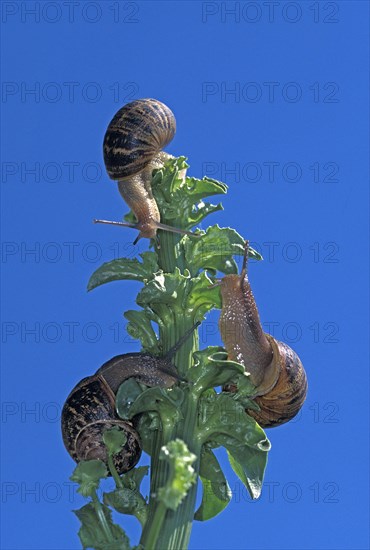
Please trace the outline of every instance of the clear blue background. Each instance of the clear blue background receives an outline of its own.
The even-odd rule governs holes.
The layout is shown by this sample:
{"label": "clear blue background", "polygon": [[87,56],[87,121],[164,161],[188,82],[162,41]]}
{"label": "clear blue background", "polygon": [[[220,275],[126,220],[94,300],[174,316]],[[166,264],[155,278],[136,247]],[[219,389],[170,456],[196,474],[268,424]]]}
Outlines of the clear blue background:
{"label": "clear blue background", "polygon": [[[129,282],[115,283],[86,294],[87,278],[104,261],[148,249],[146,240],[132,247],[135,231],[91,224],[92,217],[120,219],[127,209],[102,167],[102,139],[107,124],[117,109],[133,98],[154,97],[166,102],[176,114],[178,132],[167,151],[189,157],[190,174],[200,178],[206,173],[230,184],[223,210],[208,221],[234,227],[260,249],[266,261],[250,264],[250,277],[266,330],[274,324],[274,335],[292,345],[304,362],[309,380],[309,395],[298,420],[268,433],[272,443],[263,496],[252,504],[231,472],[229,477],[234,499],[221,516],[205,524],[195,523],[190,548],[329,550],[368,549],[368,463],[367,244],[368,192],[367,169],[368,143],[368,2],[278,2],[273,11],[263,2],[80,2],[74,8],[63,2],[2,2],[3,75],[2,216],[3,229],[2,362],[2,548],[7,550],[50,549],[79,549],[78,522],[70,510],[83,505],[68,479],[74,465],[61,444],[59,410],[73,385],[113,355],[140,349],[125,335],[122,311],[133,308],[139,285]],[[218,343],[216,311],[202,327],[202,346]],[[124,520],[133,543],[138,541],[139,529],[135,519]],[[278,163],[273,177],[267,169],[272,162]]]}

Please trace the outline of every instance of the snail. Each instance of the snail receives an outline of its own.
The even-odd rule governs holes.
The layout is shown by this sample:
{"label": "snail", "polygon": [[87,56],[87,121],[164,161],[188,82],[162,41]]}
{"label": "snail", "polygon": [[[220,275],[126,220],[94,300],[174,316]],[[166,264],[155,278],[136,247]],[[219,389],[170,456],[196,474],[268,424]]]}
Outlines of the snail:
{"label": "snail", "polygon": [[160,213],[152,192],[151,183],[153,169],[162,167],[171,156],[161,150],[173,139],[176,129],[176,123],[174,115],[168,107],[159,101],[152,99],[140,99],[127,104],[117,112],[109,124],[104,137],[103,148],[104,160],[107,172],[110,178],[118,181],[118,188],[121,195],[133,212],[137,220],[136,224],[95,219],[94,223],[103,223],[135,228],[139,230],[139,234],[134,243],[135,245],[140,238],[155,238],[158,229],[195,236],[193,233],[160,223]]}
{"label": "snail", "polygon": [[130,422],[119,419],[115,409],[115,398],[120,385],[126,380],[133,377],[147,386],[160,386],[164,388],[169,388],[182,379],[178,374],[171,360],[179,348],[200,323],[196,323],[163,358],[147,353],[131,353],[115,356],[100,367],[94,375],[85,378],[76,385],[67,398],[62,411],[61,419],[63,440],[66,448],[71,457],[76,461],[98,459],[107,462],[107,452],[102,438],[104,431],[117,426],[125,432],[127,441],[120,453],[116,454],[113,459],[116,468],[119,474],[129,471],[136,465],[141,455],[141,442],[138,434]]}
{"label": "snail", "polygon": [[303,366],[297,354],[288,346],[284,343],[276,340],[270,335],[263,332],[258,312],[246,271],[248,251],[248,241],[246,241],[242,271],[240,275],[226,275],[216,284],[220,286],[222,301],[222,308],[219,324],[221,335],[229,358],[244,365],[256,390],[254,399],[261,410],[246,410],[264,428],[278,426],[291,420],[299,411],[305,401],[307,390],[307,380]]}

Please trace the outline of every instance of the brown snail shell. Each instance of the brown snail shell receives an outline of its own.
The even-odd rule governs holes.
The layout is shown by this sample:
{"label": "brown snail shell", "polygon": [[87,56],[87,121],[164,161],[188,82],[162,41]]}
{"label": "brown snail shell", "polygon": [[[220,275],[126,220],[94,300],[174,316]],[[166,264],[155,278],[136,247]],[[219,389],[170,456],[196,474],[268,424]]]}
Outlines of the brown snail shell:
{"label": "brown snail shell", "polygon": [[95,222],[137,228],[140,232],[135,242],[141,238],[155,238],[158,229],[194,236],[193,233],[161,223],[159,210],[153,195],[151,185],[153,170],[162,167],[171,156],[161,150],[174,138],[176,130],[176,121],[173,113],[166,105],[155,99],[140,99],[127,104],[116,113],[108,126],[103,143],[103,152],[106,169],[110,178],[118,181],[118,188],[122,197],[135,215],[138,222],[134,224],[104,220],[94,220]]}
{"label": "brown snail shell", "polygon": [[103,150],[105,166],[110,178],[116,180],[122,180],[140,172],[170,143],[176,133],[176,121],[173,113],[166,105],[155,99],[140,99],[127,104],[116,113],[109,124],[104,137]]}
{"label": "brown snail shell", "polygon": [[279,375],[275,385],[266,393],[255,398],[255,402],[259,405],[260,409],[259,411],[248,409],[247,412],[264,428],[269,428],[281,425],[289,421],[296,416],[303,405],[307,392],[307,378],[302,364],[299,357],[291,348],[284,343],[276,340],[267,334],[274,352],[274,363],[276,360],[276,368],[279,369]]}
{"label": "brown snail shell", "polygon": [[121,384],[126,380],[132,377],[150,387],[158,386],[166,388],[170,388],[181,379],[171,361],[176,352],[200,323],[196,323],[169,351],[164,357],[159,357],[146,353],[131,353],[115,356],[101,366],[95,374],[80,381],[69,394],[62,410],[61,423],[63,441],[68,452],[75,461],[98,459],[107,462],[108,457],[103,438],[104,431],[117,426],[126,433],[127,441],[120,452],[113,456],[115,466],[119,474],[125,473],[134,467],[140,458],[141,452],[141,444],[139,436],[132,424],[119,418],[116,412],[115,401],[117,392]]}
{"label": "brown snail shell", "polygon": [[141,444],[138,434],[130,423],[124,421],[117,416],[115,409],[115,395],[102,376],[92,376],[84,379],[74,388],[68,397],[62,411],[62,435],[65,446],[72,458],[77,462],[84,460],[99,459],[106,462],[108,458],[103,436],[104,431],[117,426],[125,432],[127,440],[121,452],[113,457],[115,467],[120,474],[126,472],[135,466],[141,455]]}

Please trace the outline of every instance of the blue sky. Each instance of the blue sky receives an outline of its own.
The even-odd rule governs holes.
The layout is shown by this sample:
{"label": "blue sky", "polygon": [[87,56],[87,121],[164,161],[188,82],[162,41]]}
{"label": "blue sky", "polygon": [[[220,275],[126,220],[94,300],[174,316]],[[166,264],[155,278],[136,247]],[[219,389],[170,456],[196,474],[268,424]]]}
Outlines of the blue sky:
{"label": "blue sky", "polygon": [[[295,422],[267,432],[272,444],[263,493],[258,502],[251,502],[228,467],[224,453],[220,452],[234,494],[224,514],[206,524],[194,523],[190,549],[361,550],[368,548],[368,334],[368,267],[367,263],[368,209],[368,2],[109,2],[2,2],[3,44],[2,243],[3,292],[2,299],[2,547],[7,550],[74,550],[80,548],[77,536],[78,523],[71,511],[83,504],[69,479],[74,465],[62,446],[59,427],[60,408],[73,385],[114,355],[140,349],[125,333],[122,312],[134,308],[138,284],[130,282],[115,283],[86,294],[86,283],[91,273],[103,262],[121,256],[135,256],[149,247],[145,239],[133,248],[135,231],[91,224],[93,217],[120,219],[127,209],[103,168],[102,139],[108,122],[121,105],[137,97],[155,97],[169,105],[177,118],[177,135],[167,149],[171,154],[188,156],[191,176],[208,175],[229,184],[229,194],[222,199],[225,209],[209,218],[209,223],[234,227],[264,255],[264,262],[250,264],[250,278],[265,330],[292,346],[302,358],[308,375],[309,391],[305,406]],[[201,329],[202,346],[221,343],[215,328],[219,313],[213,312]],[[123,520],[134,544],[140,532],[134,519]]]}

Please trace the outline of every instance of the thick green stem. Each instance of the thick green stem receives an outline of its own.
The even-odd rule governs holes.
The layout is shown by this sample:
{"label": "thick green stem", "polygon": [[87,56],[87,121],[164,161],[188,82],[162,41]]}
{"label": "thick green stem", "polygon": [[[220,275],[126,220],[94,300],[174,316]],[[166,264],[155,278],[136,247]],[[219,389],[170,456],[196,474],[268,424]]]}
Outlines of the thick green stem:
{"label": "thick green stem", "polygon": [[[158,540],[158,548],[166,548],[166,550],[182,550],[187,548],[189,543],[194,515],[196,501],[197,487],[197,482],[191,486],[191,487],[184,500],[175,512],[169,511],[167,514],[165,528],[162,532]],[[190,451],[196,455],[196,462],[192,465],[198,478],[200,460],[201,444],[195,437],[198,412],[197,401],[190,392],[184,404],[186,409],[184,422],[178,426],[176,437],[181,438],[187,445]]]}
{"label": "thick green stem", "polygon": [[92,499],[95,510],[96,513],[102,528],[105,534],[107,541],[114,541],[114,537],[104,514],[103,508],[97,495],[94,491],[91,496],[92,496]]}
{"label": "thick green stem", "polygon": [[[164,486],[168,477],[168,466],[166,461],[159,459],[160,449],[171,440],[177,438],[182,439],[187,445],[190,451],[196,455],[196,460],[193,466],[197,475],[199,470],[201,443],[195,437],[198,415],[198,400],[191,392],[190,386],[184,390],[185,397],[180,409],[184,419],[172,428],[172,432],[167,426],[165,432],[160,431],[156,434],[151,464],[151,484],[148,517],[140,542],[146,550],[153,550],[157,548],[164,550],[184,550],[188,547],[195,508],[197,488],[197,483],[193,484],[180,506],[174,511],[166,509],[157,499],[158,489]],[[185,267],[179,244],[181,237],[177,234],[160,231],[160,247],[158,251],[159,267],[165,272],[173,272],[177,266],[182,272]],[[161,327],[160,335],[164,353],[170,349],[194,324],[194,319],[180,308],[173,308],[171,312],[173,323]],[[198,349],[198,334],[195,330],[193,336],[188,339],[177,352],[174,359],[174,363],[182,376],[187,377],[187,373],[192,365],[192,353]]]}
{"label": "thick green stem", "polygon": [[164,503],[160,501],[157,505],[152,518],[150,522],[149,527],[146,532],[146,536],[141,538],[141,544],[143,544],[145,549],[153,549],[157,548],[157,542],[165,520],[167,509]]}

